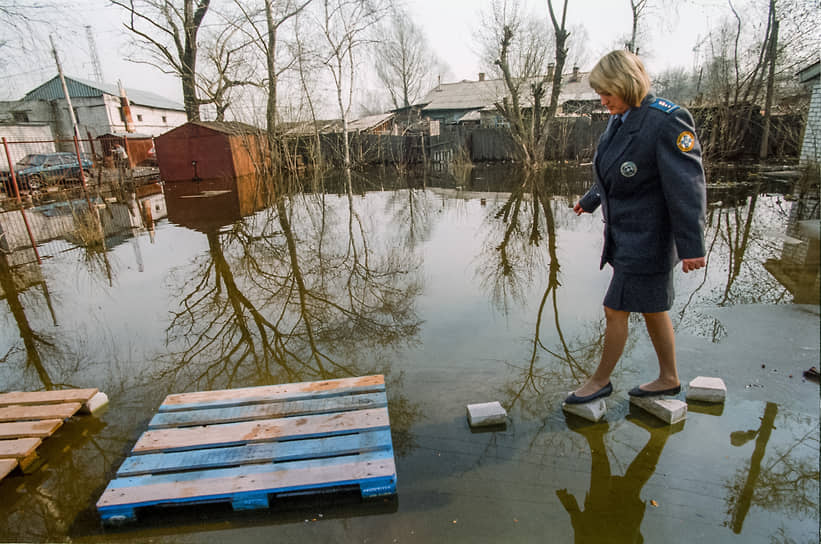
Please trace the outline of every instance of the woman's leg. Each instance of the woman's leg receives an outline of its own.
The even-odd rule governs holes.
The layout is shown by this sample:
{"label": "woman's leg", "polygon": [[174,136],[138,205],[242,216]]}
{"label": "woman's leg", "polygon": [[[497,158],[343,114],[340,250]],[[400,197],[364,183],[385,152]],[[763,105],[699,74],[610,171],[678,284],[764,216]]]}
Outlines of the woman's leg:
{"label": "woman's leg", "polygon": [[629,312],[615,310],[605,306],[606,329],[602,354],[598,367],[584,385],[575,391],[576,395],[581,397],[593,394],[605,386],[610,380],[610,376],[623,352],[628,335],[628,324]]}
{"label": "woman's leg", "polygon": [[643,384],[639,388],[648,391],[663,390],[673,388],[680,385],[677,369],[675,353],[675,342],[673,326],[669,313],[665,312],[649,313],[643,314],[648,332],[655,350],[659,365],[659,377],[654,381]]}

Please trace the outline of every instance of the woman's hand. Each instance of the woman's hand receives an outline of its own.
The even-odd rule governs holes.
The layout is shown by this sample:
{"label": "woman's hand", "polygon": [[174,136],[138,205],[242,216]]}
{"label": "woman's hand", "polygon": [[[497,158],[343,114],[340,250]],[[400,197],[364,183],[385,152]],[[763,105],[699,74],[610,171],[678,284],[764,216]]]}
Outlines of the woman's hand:
{"label": "woman's hand", "polygon": [[577,216],[579,216],[583,213],[585,213],[585,211],[578,202],[574,205],[573,209]]}
{"label": "woman's hand", "polygon": [[706,261],[705,257],[700,257],[698,258],[686,259],[682,259],[682,270],[686,273],[692,270],[696,270],[702,268],[706,265]]}

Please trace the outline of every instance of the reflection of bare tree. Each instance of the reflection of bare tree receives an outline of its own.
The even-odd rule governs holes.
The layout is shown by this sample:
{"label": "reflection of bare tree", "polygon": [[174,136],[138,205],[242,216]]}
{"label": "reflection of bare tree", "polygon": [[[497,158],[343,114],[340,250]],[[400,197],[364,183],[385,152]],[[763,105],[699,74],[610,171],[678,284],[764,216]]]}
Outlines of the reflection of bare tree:
{"label": "reflection of bare tree", "polygon": [[629,418],[635,423],[639,424],[649,432],[650,436],[644,447],[639,451],[622,476],[612,474],[604,439],[609,424],[601,423],[578,428],[569,422],[569,427],[586,438],[591,454],[591,467],[590,488],[581,507],[575,497],[565,489],[556,490],[556,495],[570,516],[575,535],[575,542],[581,543],[598,542],[644,542],[640,530],[647,503],[641,499],[642,488],[655,472],[658,461],[668,438],[683,428],[683,423],[673,426],[649,427],[636,418]]}
{"label": "reflection of bare tree", "polygon": [[[413,251],[419,243],[427,240],[433,224],[432,211],[434,204],[432,196],[426,189],[423,178],[414,178],[407,176],[402,176],[401,181],[406,188],[390,192],[388,203],[393,214],[392,223],[400,229],[401,243],[408,250]],[[415,180],[420,180],[420,184],[415,184]]]}
{"label": "reflection of bare tree", "polygon": [[[172,390],[183,388],[215,389],[241,385],[294,382],[383,373],[389,383],[401,377],[390,375],[389,352],[414,339],[420,324],[413,305],[420,289],[412,259],[398,249],[381,251],[369,244],[368,234],[349,188],[341,198],[325,195],[301,195],[279,198],[270,209],[234,224],[228,232],[208,231],[209,253],[197,262],[193,274],[187,277],[179,307],[168,328],[169,344],[183,346],[171,354],[158,376]],[[397,391],[390,404],[394,426],[414,413]]]}
{"label": "reflection of bare tree", "polygon": [[[817,454],[819,441],[817,428],[810,428],[802,436],[786,447],[779,447],[765,463],[765,451],[775,425],[778,408],[774,403],[767,402],[759,429],[731,432],[731,443],[735,446],[741,446],[755,437],[755,445],[748,468],[741,469],[726,483],[729,524],[734,533],[739,534],[752,504],[768,510],[777,510],[805,517],[818,516],[818,489],[819,475]],[[801,457],[802,451],[811,453]]]}
{"label": "reflection of bare tree", "polygon": [[[8,304],[23,343],[28,368],[34,368],[41,382],[46,390],[55,389],[57,385],[53,381],[45,367],[41,353],[42,350],[52,350],[56,347],[53,341],[44,335],[35,331],[31,325],[21,299],[21,291],[19,284],[23,282],[23,278],[16,275],[14,270],[9,265],[6,255],[0,251],[0,287]],[[12,346],[9,351],[1,358],[0,362],[7,361],[14,352],[16,347]],[[47,289],[43,292],[47,295]]]}
{"label": "reflection of bare tree", "polygon": [[[547,267],[547,284],[541,298],[537,314],[529,361],[526,366],[519,369],[519,376],[509,388],[508,409],[517,402],[528,389],[538,393],[543,384],[566,371],[576,382],[590,373],[589,367],[603,340],[603,329],[601,321],[589,341],[568,340],[562,330],[557,293],[561,285],[559,277],[560,265],[557,255],[557,235],[553,207],[553,191],[549,191],[545,180],[530,172],[524,173],[522,182],[515,187],[508,199],[493,217],[500,222],[501,231],[496,234],[502,241],[489,245],[486,257],[485,284],[490,284],[495,302],[505,307],[509,297],[514,301],[520,300],[524,284],[534,277],[536,267]],[[558,342],[556,347],[546,347],[541,337],[548,301],[551,305],[553,323]],[[558,368],[542,369],[537,367],[538,356],[543,351],[562,364]]]}

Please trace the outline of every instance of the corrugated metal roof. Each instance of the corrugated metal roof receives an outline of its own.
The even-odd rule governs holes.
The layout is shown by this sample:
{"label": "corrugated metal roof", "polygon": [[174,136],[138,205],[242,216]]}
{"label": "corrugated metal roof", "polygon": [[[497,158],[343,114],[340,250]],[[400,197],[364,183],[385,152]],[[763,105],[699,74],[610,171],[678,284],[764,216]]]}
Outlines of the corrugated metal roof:
{"label": "corrugated metal roof", "polygon": [[[501,101],[508,93],[503,80],[499,79],[479,81],[464,81],[456,83],[441,84],[428,93],[422,102],[429,102],[422,111],[443,110],[461,110],[480,109]],[[579,73],[576,81],[571,81],[573,75],[569,73],[563,76],[563,82],[559,100],[560,104],[572,100],[598,100],[598,96],[589,85],[588,78],[589,73]],[[524,86],[525,90],[520,100],[521,105],[525,107],[532,105],[532,97],[528,86]],[[550,94],[549,86],[543,104],[547,105]]]}
{"label": "corrugated metal roof", "polygon": [[187,124],[190,124],[200,126],[222,133],[229,134],[252,134],[261,133],[263,129],[237,121],[192,121]]}
{"label": "corrugated metal roof", "polygon": [[[119,97],[119,90],[116,84],[94,82],[80,78],[65,76],[66,84],[69,94],[72,98],[91,97],[98,97],[104,94]],[[161,109],[184,111],[184,106],[177,102],[153,93],[130,88],[125,88],[130,103],[137,105]],[[31,100],[40,99],[50,101],[64,99],[62,87],[58,75],[25,94],[24,100]]]}
{"label": "corrugated metal roof", "polygon": [[394,117],[395,113],[383,113],[374,115],[367,116],[348,123],[348,131],[364,131],[378,126]]}

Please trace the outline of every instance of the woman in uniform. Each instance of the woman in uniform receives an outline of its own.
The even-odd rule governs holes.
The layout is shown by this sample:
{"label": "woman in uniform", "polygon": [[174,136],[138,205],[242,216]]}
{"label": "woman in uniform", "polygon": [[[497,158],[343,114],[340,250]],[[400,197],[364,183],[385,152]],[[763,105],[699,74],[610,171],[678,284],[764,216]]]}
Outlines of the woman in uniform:
{"label": "woman in uniform", "polygon": [[610,395],[613,389],[610,376],[622,353],[628,336],[628,319],[631,312],[641,312],[658,359],[659,374],[657,379],[635,387],[628,393],[633,396],[674,395],[681,391],[676,363],[674,333],[669,313],[673,300],[673,270],[679,261],[685,273],[705,266],[704,225],[706,202],[705,181],[700,148],[690,113],[670,101],[651,96],[649,78],[640,59],[629,51],[613,51],[602,58],[590,73],[589,82],[611,114],[606,131],[600,138],[593,163],[594,185],[573,208],[577,214],[590,213],[601,205],[604,221],[604,245],[600,267],[609,263],[613,269],[613,276],[604,299],[606,330],[600,363],[589,379],[566,399],[566,403],[579,404]]}

